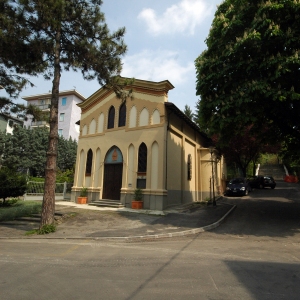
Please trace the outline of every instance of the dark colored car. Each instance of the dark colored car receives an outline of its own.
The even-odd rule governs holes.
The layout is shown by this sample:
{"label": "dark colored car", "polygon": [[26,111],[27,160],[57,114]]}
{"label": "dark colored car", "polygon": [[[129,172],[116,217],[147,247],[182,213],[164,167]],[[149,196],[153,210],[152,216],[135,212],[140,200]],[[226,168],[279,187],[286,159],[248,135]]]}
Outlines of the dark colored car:
{"label": "dark colored car", "polygon": [[261,188],[269,187],[273,189],[276,187],[276,183],[273,177],[271,176],[265,176],[259,175],[250,179],[250,186],[253,188]]}
{"label": "dark colored car", "polygon": [[235,178],[231,180],[230,181],[227,186],[226,190],[225,195],[248,195],[248,193],[252,190],[248,180],[244,178]]}

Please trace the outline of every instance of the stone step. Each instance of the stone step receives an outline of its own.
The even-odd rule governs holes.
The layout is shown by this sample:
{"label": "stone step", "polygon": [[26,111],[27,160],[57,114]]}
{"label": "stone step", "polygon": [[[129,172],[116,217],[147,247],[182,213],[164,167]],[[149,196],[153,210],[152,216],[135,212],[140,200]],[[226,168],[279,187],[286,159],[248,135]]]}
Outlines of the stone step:
{"label": "stone step", "polygon": [[[19,217],[14,220],[16,222],[20,222],[20,223],[24,222],[35,223],[39,223],[41,219],[41,214],[32,214],[32,215],[25,217]],[[63,216],[65,214],[62,212],[55,212],[54,218],[57,219]]]}
{"label": "stone step", "polygon": [[105,207],[120,208],[124,207],[120,201],[118,200],[104,199],[101,199],[97,200],[92,201],[94,202],[89,203],[89,205],[101,207]]}
{"label": "stone step", "polygon": [[284,169],[282,165],[272,165],[269,164],[265,165],[261,165],[259,171],[259,175],[263,175],[267,176],[267,175],[271,176],[276,180],[280,180],[284,178],[285,174],[285,173]]}

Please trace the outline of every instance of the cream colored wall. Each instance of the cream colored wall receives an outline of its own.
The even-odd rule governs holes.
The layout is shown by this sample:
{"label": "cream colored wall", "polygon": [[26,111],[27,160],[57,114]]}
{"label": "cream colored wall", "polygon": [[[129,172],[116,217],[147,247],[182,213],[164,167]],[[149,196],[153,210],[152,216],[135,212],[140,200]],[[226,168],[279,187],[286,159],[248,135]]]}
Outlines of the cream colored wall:
{"label": "cream colored wall", "polygon": [[[195,171],[197,162],[196,159],[196,145],[188,140],[185,140],[184,153],[184,162],[183,160],[184,170],[183,177],[185,184],[185,190],[194,191],[197,189],[196,181],[197,177],[197,175]],[[191,180],[189,180],[187,179],[188,169],[188,155],[191,155],[192,161],[192,173]]]}
{"label": "cream colored wall", "polygon": [[212,175],[211,156],[209,151],[207,148],[203,148],[198,150],[201,158],[200,165],[200,167],[198,171],[199,177],[199,184],[201,188],[202,193],[201,193],[199,201],[203,201],[208,200],[206,199],[210,197],[210,179]]}
{"label": "cream colored wall", "polygon": [[183,152],[182,154],[183,145],[182,136],[178,133],[170,131],[168,135],[167,158],[167,189],[170,190],[182,190],[183,186],[182,178],[181,174],[182,172],[182,168]]}
{"label": "cream colored wall", "polygon": [[[210,179],[212,175],[211,155],[208,148],[204,147],[205,142],[203,136],[198,132],[185,123],[182,119],[173,114],[169,118],[168,146],[167,161],[167,186],[168,194],[177,199],[177,202],[181,203],[193,201],[203,201],[210,197]],[[220,195],[222,192],[222,177],[224,172],[224,162],[222,159],[218,164],[214,164],[215,176],[215,192],[220,191]],[[192,158],[192,179],[188,181],[187,172],[188,155],[190,154]]]}
{"label": "cream colored wall", "polygon": [[[127,111],[127,121],[126,128],[132,127],[128,123],[130,112],[134,105],[137,111],[136,118],[136,124],[142,123],[142,126],[147,126],[143,124],[152,124],[152,117],[154,113],[154,119],[157,120],[157,110],[160,115],[160,124],[164,122],[164,102],[166,101],[166,97],[161,95],[155,96],[156,95],[151,96],[143,93],[133,92],[133,99],[127,99],[126,103]],[[115,129],[118,125],[119,109],[122,103],[113,93],[105,99],[95,103],[87,110],[82,113],[80,124],[80,135],[84,134],[85,136],[89,132],[89,128],[93,119],[97,122],[96,128],[99,128],[99,118],[102,112],[104,115],[104,131],[107,130],[107,125],[108,111],[112,104],[115,108]],[[140,116],[143,109],[145,109],[142,115],[142,117],[140,120]],[[144,119],[147,114],[148,116],[148,120]],[[83,128],[87,125],[87,129]]]}
{"label": "cream colored wall", "polygon": [[[105,156],[112,146],[117,146],[123,154],[123,170],[122,191],[131,190],[136,187],[138,150],[141,143],[145,143],[148,151],[146,183],[146,190],[164,190],[164,160],[163,156],[164,150],[164,105],[165,97],[159,96],[150,97],[141,93],[135,93],[133,100],[127,100],[126,105],[126,126],[122,127],[118,127],[119,110],[121,101],[115,97],[109,97],[109,101],[102,101],[94,105],[89,112],[85,112],[82,116],[81,123],[81,132],[78,144],[78,153],[75,174],[75,180],[73,189],[78,190],[81,186],[85,186],[92,190],[99,191],[99,198],[101,198],[102,192],[104,165]],[[86,156],[89,149],[93,150],[93,159],[92,176],[87,176],[83,175],[85,172]],[[112,104],[115,108],[115,128],[111,129],[107,129],[108,111]],[[136,110],[136,122],[130,121],[130,111],[133,106]],[[139,126],[142,110],[142,122],[143,126]],[[131,129],[128,123],[137,125]],[[99,124],[104,118],[104,124]],[[152,120],[154,113],[154,123]],[[88,134],[91,132],[96,132],[93,134]]]}

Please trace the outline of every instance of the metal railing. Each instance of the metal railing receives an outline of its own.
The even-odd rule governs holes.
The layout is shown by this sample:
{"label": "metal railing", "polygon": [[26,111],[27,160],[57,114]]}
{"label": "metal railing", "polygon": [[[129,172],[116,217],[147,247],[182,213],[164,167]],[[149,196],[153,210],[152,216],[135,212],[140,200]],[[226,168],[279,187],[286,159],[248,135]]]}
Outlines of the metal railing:
{"label": "metal railing", "polygon": [[[27,181],[26,199],[27,198],[31,196],[40,196],[42,197],[44,193],[44,182]],[[63,199],[70,199],[71,197],[71,189],[73,185],[73,183],[69,183],[65,182],[63,183],[56,183],[55,191],[55,195],[58,196],[62,196]]]}

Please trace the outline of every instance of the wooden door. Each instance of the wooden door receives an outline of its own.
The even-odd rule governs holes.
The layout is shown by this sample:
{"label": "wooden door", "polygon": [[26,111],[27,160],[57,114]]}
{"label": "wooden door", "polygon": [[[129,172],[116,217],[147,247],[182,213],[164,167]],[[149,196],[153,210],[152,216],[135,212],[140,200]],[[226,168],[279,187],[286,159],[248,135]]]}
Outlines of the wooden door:
{"label": "wooden door", "polygon": [[120,192],[122,185],[122,177],[123,165],[122,163],[118,164],[105,164],[104,173],[104,177],[103,192],[102,199],[120,200]]}

